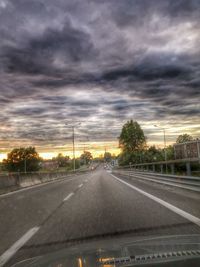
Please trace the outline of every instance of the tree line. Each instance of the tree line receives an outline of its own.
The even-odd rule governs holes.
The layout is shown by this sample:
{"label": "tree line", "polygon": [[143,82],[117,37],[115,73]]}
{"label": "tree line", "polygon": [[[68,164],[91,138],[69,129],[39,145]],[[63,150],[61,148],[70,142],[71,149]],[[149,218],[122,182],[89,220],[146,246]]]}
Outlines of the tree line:
{"label": "tree line", "polygon": [[[40,157],[38,152],[36,151],[35,147],[26,147],[14,148],[11,152],[7,154],[7,159],[4,159],[2,163],[2,168],[4,171],[13,172],[35,172],[41,170],[43,167],[43,163],[46,161],[41,157]],[[62,168],[68,170],[74,169],[73,168],[73,163],[69,156],[63,155],[63,154],[59,152],[57,156],[52,158],[52,163],[56,163],[57,168]],[[75,159],[75,163],[76,169],[80,168],[83,165],[88,165],[92,162],[93,158],[91,152],[87,151],[84,151],[81,155],[80,157]]]}
{"label": "tree line", "polygon": [[[173,146],[170,145],[165,148],[161,149],[162,148],[157,148],[153,145],[154,146],[147,146],[147,139],[144,134],[144,132],[138,122],[131,120],[126,122],[122,128],[121,133],[119,137],[119,147],[121,148],[121,152],[118,158],[119,165],[127,165],[132,164],[145,163],[156,162],[165,160],[165,152],[167,160],[171,160],[175,159],[174,150]],[[177,139],[176,138],[176,143],[182,143],[194,140],[193,136],[186,134],[182,134],[184,135],[179,135]]]}
{"label": "tree line", "polygon": [[[119,137],[119,146],[121,149],[121,153],[117,157],[113,155],[109,152],[105,152],[103,156],[93,159],[92,153],[88,151],[84,151],[79,158],[76,158],[75,163],[76,169],[84,165],[88,165],[94,160],[108,163],[117,158],[119,165],[125,165],[141,163],[147,163],[165,160],[165,151],[166,153],[167,160],[174,160],[174,150],[172,146],[167,146],[165,149],[157,148],[154,146],[147,146],[147,139],[144,134],[144,132],[138,122],[131,120],[125,123],[122,128],[121,133]],[[23,147],[14,149],[7,155],[7,159],[4,159],[2,163],[3,169],[10,172],[30,172],[39,171],[42,167],[42,163],[45,161],[39,155],[35,148],[30,146],[25,148]],[[63,168],[69,170],[73,168],[73,163],[69,156],[64,155],[60,152],[56,157],[52,158],[52,162],[56,162],[57,168]],[[176,143],[182,143],[194,140],[192,136],[187,134],[183,134],[178,136]]]}

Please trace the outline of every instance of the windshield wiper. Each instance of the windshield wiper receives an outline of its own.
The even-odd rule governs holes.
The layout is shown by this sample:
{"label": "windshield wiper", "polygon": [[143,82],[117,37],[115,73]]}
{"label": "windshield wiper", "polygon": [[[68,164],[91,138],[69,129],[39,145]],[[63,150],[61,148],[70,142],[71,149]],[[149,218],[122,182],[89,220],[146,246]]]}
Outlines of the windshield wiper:
{"label": "windshield wiper", "polygon": [[185,250],[183,251],[173,251],[156,253],[140,255],[122,257],[118,258],[114,258],[103,262],[101,262],[103,266],[110,265],[116,265],[121,266],[121,265],[125,266],[129,265],[133,266],[139,264],[150,264],[154,263],[155,264],[160,262],[164,262],[181,260],[197,258],[200,260],[200,250]]}

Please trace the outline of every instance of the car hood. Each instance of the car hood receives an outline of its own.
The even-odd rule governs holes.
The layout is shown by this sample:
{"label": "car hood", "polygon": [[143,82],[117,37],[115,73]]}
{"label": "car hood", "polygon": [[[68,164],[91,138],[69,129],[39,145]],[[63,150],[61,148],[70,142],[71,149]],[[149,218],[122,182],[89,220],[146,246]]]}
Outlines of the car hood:
{"label": "car hood", "polygon": [[151,237],[138,239],[128,238],[106,239],[95,241],[81,243],[83,244],[74,245],[65,249],[33,258],[31,258],[13,265],[13,267],[42,267],[46,266],[57,267],[93,267],[98,266],[109,267],[118,265],[122,266],[133,265],[151,262],[172,261],[182,258],[195,257],[200,257],[200,235],[182,235],[178,236],[173,236]]}

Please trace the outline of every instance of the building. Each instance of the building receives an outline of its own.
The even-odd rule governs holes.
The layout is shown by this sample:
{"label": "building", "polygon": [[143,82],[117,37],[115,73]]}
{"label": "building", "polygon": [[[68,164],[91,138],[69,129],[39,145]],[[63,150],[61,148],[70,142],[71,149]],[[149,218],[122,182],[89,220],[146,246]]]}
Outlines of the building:
{"label": "building", "polygon": [[58,169],[59,166],[57,161],[51,160],[46,160],[42,162],[41,167],[44,169],[49,170],[53,170]]}
{"label": "building", "polygon": [[198,158],[200,159],[200,140],[193,140],[195,141],[191,141],[183,143],[178,144],[174,144],[174,149],[175,159],[186,159],[191,158],[189,159]]}

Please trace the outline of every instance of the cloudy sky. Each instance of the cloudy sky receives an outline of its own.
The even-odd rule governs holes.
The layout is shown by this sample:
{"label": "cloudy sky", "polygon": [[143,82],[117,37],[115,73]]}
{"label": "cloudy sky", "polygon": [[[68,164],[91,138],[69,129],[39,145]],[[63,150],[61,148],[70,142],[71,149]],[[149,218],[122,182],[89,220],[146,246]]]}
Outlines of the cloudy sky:
{"label": "cloudy sky", "polygon": [[157,124],[166,129],[168,143],[175,141],[177,135],[187,132],[197,138],[200,134],[200,27],[200,0],[97,0],[0,0],[0,104],[1,108],[0,117],[0,153],[4,154],[15,146],[35,145],[40,152],[46,153],[70,150],[71,134],[71,125],[75,123],[78,149],[99,147],[99,150],[116,146],[121,127],[129,119],[137,120],[144,130],[149,142],[159,145],[163,143],[162,131],[152,125]]}

